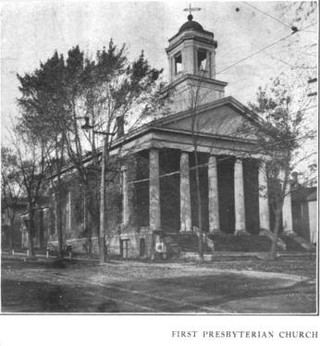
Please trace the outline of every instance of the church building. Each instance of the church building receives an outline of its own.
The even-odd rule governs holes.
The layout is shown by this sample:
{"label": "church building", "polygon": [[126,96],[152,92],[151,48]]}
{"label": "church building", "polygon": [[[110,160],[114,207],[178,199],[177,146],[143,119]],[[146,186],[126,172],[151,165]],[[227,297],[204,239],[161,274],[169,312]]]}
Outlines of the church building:
{"label": "church building", "polygon": [[[270,225],[273,220],[269,207],[265,166],[267,158],[258,152],[255,139],[240,132],[244,120],[249,116],[247,108],[234,98],[224,96],[227,83],[216,79],[216,50],[218,46],[213,33],[205,30],[190,14],[187,21],[170,40],[166,50],[169,66],[169,84],[166,91],[173,93],[172,114],[168,116],[152,122],[116,141],[113,150],[115,156],[121,146],[121,153],[132,152],[131,160],[122,166],[122,223],[120,236],[121,254],[125,257],[152,256],[154,248],[159,252],[170,252],[170,247],[188,245],[196,249],[199,225],[199,217],[197,201],[195,168],[196,164],[195,149],[196,144],[200,180],[202,229],[204,233],[204,247],[213,249],[215,236],[223,235],[242,236],[270,236]],[[283,214],[283,232],[292,233],[292,217],[290,195],[285,200]],[[118,242],[117,237],[111,242],[116,250]]]}
{"label": "church building", "polygon": [[[226,82],[216,79],[216,52],[218,45],[213,33],[204,29],[190,14],[187,20],[175,35],[170,38],[166,51],[169,67],[169,83],[164,92],[172,94],[171,114],[150,122],[135,130],[124,135],[121,129],[109,155],[122,155],[124,159],[121,169],[121,175],[118,180],[121,191],[121,202],[113,205],[115,209],[105,231],[107,246],[110,254],[119,255],[125,258],[153,258],[157,253],[165,256],[176,255],[185,252],[196,252],[199,236],[199,218],[201,218],[204,251],[211,253],[219,250],[219,245],[226,239],[237,245],[246,242],[252,251],[268,251],[270,247],[271,229],[274,219],[269,206],[265,165],[268,158],[258,152],[256,140],[252,135],[244,135],[240,130],[250,115],[248,109],[233,97],[225,97]],[[72,212],[77,208],[73,205],[73,199],[70,191],[66,198],[65,214],[67,231],[65,241],[77,251],[81,251],[80,236],[70,231],[74,228]],[[291,199],[290,194],[285,199],[282,218],[284,234],[292,233],[292,220]],[[199,169],[200,197],[201,203],[200,214],[197,194],[196,165]],[[57,238],[54,231],[42,238],[49,243],[55,243]]]}

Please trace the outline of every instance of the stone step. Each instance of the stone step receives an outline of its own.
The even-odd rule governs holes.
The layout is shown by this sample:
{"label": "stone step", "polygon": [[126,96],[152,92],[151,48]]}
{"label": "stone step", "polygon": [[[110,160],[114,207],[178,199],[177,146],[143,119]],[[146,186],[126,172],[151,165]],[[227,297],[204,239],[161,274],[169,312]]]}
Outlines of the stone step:
{"label": "stone step", "polygon": [[[172,234],[171,232],[171,234],[165,237],[164,238],[165,244],[166,242],[167,247],[179,247],[181,252],[198,252],[198,236],[194,233],[178,233]],[[206,252],[211,252],[211,251],[204,243],[203,245],[203,251]]]}
{"label": "stone step", "polygon": [[[266,258],[268,252],[232,252],[216,252],[209,254],[204,254],[204,258],[203,258],[205,262],[242,262],[256,260],[260,260]],[[316,253],[309,252],[303,251],[305,252],[287,252],[283,251],[278,254],[279,258],[284,258],[288,260],[297,260],[297,258],[311,258],[316,259]],[[196,261],[200,259],[198,253],[192,252],[185,252],[179,257],[183,260],[190,261]]]}
{"label": "stone step", "polygon": [[286,245],[286,251],[295,251],[293,252],[300,251],[309,251],[306,249],[297,242],[296,243],[295,239],[289,236],[284,235],[280,235],[280,237],[282,240]]}
{"label": "stone step", "polygon": [[[272,241],[269,237],[255,234],[253,235],[238,235],[221,233],[219,234],[207,234],[207,238],[212,240],[214,244],[214,252],[204,244],[203,249],[204,253],[217,253],[222,252],[226,253],[230,252],[237,253],[246,253],[269,252],[271,248]],[[166,237],[169,240],[165,240],[167,247],[177,256],[181,253],[198,253],[198,236],[194,233],[172,233]],[[293,252],[303,252],[308,250],[304,248],[291,237],[285,236],[280,236],[280,237],[286,245],[286,251]],[[279,247],[278,247],[278,251],[285,251]]]}
{"label": "stone step", "polygon": [[167,249],[167,253],[168,257],[173,257],[175,258],[180,257],[180,256],[182,249],[178,243],[176,242],[175,241],[172,236],[164,236],[163,240],[166,245]]}
{"label": "stone step", "polygon": [[213,235],[211,234],[207,236],[214,242],[214,247],[215,251],[228,252],[262,252],[269,251],[271,246],[271,240],[267,237],[256,235],[243,235],[239,236],[231,234],[221,234]]}

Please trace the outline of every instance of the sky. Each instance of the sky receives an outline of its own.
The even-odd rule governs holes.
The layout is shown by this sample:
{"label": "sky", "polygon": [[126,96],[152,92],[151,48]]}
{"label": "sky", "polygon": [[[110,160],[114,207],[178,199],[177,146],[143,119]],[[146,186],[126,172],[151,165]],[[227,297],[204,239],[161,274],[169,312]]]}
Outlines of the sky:
{"label": "sky", "polygon": [[[3,129],[16,117],[19,111],[16,105],[16,100],[19,95],[16,73],[23,75],[39,67],[40,63],[51,57],[55,50],[64,54],[73,46],[78,45],[90,56],[94,56],[96,50],[108,45],[110,38],[120,47],[124,42],[127,46],[129,57],[136,58],[142,50],[152,66],[164,69],[164,80],[167,76],[168,65],[165,49],[168,45],[168,39],[173,36],[187,19],[188,12],[182,10],[190,5],[185,1],[154,1],[126,2],[80,1],[67,1],[27,1],[1,1],[1,117]],[[193,7],[200,7],[202,11],[194,12],[194,20],[198,21],[207,31],[212,31],[218,43],[216,59],[217,80],[227,81],[226,96],[231,95],[245,104],[254,99],[258,87],[267,83],[271,78],[288,69],[299,57],[300,50],[296,47],[317,42],[317,25],[313,25],[306,31],[290,36],[293,14],[279,10],[275,2],[252,2],[248,4],[243,2],[208,1],[191,3]],[[258,54],[254,54],[269,45],[273,45]],[[282,38],[285,40],[272,44]]]}

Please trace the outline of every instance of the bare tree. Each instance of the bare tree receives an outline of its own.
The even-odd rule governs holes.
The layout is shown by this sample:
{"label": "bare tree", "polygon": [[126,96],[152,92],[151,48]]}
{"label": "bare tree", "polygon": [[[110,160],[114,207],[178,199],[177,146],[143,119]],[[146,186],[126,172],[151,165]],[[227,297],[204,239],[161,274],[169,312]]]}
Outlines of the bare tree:
{"label": "bare tree", "polygon": [[28,247],[30,256],[34,256],[34,244],[33,242],[35,226],[35,212],[38,206],[39,199],[43,193],[44,189],[46,162],[45,158],[44,147],[39,143],[37,139],[31,136],[27,136],[25,132],[18,127],[16,129],[13,144],[14,151],[17,158],[17,167],[21,175],[22,194],[26,196],[28,205],[27,209]]}
{"label": "bare tree", "polygon": [[[270,88],[259,88],[256,103],[250,103],[251,110],[262,117],[262,122],[252,113],[245,125],[246,129],[255,135],[257,144],[256,151],[268,158],[266,169],[268,180],[269,198],[275,218],[275,222],[273,230],[273,240],[270,255],[270,259],[275,259],[283,205],[286,197],[291,193],[291,174],[301,159],[296,160],[297,154],[304,142],[315,137],[315,130],[306,131],[304,125],[306,120],[307,109],[310,101],[307,96],[308,88],[301,94],[294,92],[294,86],[289,86],[280,79],[276,79]],[[304,155],[304,159],[316,154],[314,151]]]}
{"label": "bare tree", "polygon": [[199,227],[198,244],[199,258],[201,263],[203,260],[203,233],[202,210],[202,206],[200,184],[199,159],[198,146],[198,141],[199,123],[197,117],[197,110],[201,102],[201,96],[200,92],[201,88],[201,82],[195,86],[191,86],[190,91],[190,103],[189,107],[191,114],[191,129],[193,146],[194,150],[195,164],[196,191],[197,201],[196,206],[197,204],[198,226]]}

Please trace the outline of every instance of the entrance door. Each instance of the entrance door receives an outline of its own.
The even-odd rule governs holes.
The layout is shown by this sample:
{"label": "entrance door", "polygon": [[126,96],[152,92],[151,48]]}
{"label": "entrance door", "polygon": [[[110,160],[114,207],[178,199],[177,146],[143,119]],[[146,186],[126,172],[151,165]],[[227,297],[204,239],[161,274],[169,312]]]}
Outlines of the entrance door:
{"label": "entrance door", "polygon": [[140,240],[140,257],[144,257],[145,256],[145,252],[146,248],[145,240],[146,239],[142,238]]}

